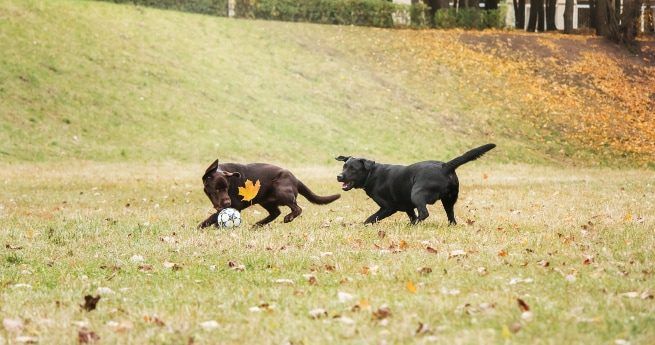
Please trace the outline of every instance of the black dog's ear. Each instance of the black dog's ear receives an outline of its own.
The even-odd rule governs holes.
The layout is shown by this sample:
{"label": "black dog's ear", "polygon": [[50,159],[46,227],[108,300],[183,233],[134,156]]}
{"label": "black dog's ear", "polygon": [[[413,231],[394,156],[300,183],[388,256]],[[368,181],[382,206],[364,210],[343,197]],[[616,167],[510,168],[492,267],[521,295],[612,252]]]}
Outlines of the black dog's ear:
{"label": "black dog's ear", "polygon": [[347,160],[351,158],[351,156],[339,156],[335,158],[335,160],[340,161],[346,162]]}
{"label": "black dog's ear", "polygon": [[362,160],[365,169],[368,170],[370,170],[373,166],[375,163],[376,162],[371,160],[365,159]]}

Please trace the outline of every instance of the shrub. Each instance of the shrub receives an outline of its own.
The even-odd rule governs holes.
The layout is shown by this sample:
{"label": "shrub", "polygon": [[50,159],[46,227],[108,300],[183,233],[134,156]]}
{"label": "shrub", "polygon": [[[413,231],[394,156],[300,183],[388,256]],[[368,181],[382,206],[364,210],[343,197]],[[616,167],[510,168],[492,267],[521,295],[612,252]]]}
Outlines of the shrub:
{"label": "shrub", "polygon": [[180,11],[198,13],[219,16],[227,16],[227,12],[228,0],[103,0],[116,3],[130,3],[136,5],[166,9],[171,9]]}
{"label": "shrub", "polygon": [[504,14],[500,9],[496,10],[482,10],[474,8],[462,8],[458,10],[452,9],[441,9],[436,12],[435,17],[435,27],[440,28],[453,28],[458,27],[468,29],[502,28],[504,27]]}
{"label": "shrub", "polygon": [[430,25],[428,18],[429,18],[429,7],[422,2],[418,2],[411,5],[409,10],[410,16],[411,26],[415,28],[424,28]]}

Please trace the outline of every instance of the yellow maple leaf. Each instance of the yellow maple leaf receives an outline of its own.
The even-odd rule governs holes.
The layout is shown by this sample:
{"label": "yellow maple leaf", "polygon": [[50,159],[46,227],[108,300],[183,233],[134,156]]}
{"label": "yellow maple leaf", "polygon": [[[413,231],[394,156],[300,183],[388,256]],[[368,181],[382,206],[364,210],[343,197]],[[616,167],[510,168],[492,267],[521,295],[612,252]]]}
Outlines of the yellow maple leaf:
{"label": "yellow maple leaf", "polygon": [[238,187],[238,194],[243,197],[242,201],[250,201],[256,197],[260,188],[260,181],[258,180],[253,184],[254,183],[250,180],[248,178],[245,182],[244,187]]}
{"label": "yellow maple leaf", "polygon": [[417,292],[417,288],[416,287],[412,281],[408,281],[406,285],[406,289],[411,293],[415,293]]}

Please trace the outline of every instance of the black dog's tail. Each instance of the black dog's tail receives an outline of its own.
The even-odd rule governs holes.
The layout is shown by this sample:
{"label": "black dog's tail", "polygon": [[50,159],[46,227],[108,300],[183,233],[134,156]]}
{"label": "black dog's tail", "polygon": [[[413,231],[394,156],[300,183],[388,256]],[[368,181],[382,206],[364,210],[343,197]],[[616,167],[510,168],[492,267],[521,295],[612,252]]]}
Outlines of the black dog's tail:
{"label": "black dog's tail", "polygon": [[473,149],[454,159],[444,164],[441,168],[447,171],[453,171],[462,165],[468,162],[479,158],[485,154],[488,151],[496,147],[496,144],[487,144],[474,149]]}
{"label": "black dog's tail", "polygon": [[327,196],[321,196],[317,195],[311,191],[308,187],[298,180],[298,192],[302,195],[308,200],[312,203],[321,205],[330,203],[340,198],[340,194],[338,194]]}

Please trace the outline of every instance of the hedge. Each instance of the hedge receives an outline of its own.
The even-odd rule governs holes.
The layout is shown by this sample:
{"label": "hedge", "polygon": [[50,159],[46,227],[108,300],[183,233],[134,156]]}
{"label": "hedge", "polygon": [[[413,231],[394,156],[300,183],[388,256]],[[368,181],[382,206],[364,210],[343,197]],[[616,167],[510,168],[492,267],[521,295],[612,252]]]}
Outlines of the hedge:
{"label": "hedge", "polygon": [[217,16],[228,16],[228,0],[100,0],[117,3],[128,3],[136,5],[181,11],[205,14]]}
{"label": "hedge", "polygon": [[[385,0],[235,0],[235,17],[300,22],[307,22],[327,24],[369,26],[390,28],[404,24],[394,24],[394,15],[410,19],[410,26],[416,28],[426,28],[431,26],[429,18],[429,7],[420,1],[410,6],[394,4]],[[457,27],[471,29],[498,28],[504,27],[504,10],[483,10],[471,8],[462,8],[457,11],[453,9],[442,9],[437,11],[434,18],[434,26],[438,28],[453,28]],[[120,3],[128,3],[144,6],[221,16],[228,16],[228,0],[99,0]]]}
{"label": "hedge", "polygon": [[328,24],[351,25],[383,27],[394,27],[393,14],[397,11],[403,11],[401,6],[382,0],[236,0],[235,13],[237,17],[303,22],[308,22]]}

